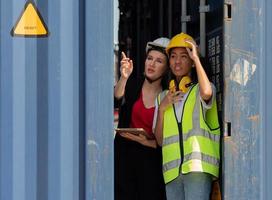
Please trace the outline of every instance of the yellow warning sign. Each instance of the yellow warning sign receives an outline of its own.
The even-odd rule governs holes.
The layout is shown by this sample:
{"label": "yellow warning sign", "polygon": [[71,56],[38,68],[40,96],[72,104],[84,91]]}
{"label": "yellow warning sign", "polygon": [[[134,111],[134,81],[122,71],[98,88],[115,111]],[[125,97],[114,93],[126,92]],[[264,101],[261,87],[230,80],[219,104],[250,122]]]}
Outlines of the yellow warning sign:
{"label": "yellow warning sign", "polygon": [[26,4],[24,9],[16,24],[11,31],[11,35],[13,36],[32,37],[47,37],[49,33],[46,25],[43,20],[37,8],[33,2],[29,1]]}

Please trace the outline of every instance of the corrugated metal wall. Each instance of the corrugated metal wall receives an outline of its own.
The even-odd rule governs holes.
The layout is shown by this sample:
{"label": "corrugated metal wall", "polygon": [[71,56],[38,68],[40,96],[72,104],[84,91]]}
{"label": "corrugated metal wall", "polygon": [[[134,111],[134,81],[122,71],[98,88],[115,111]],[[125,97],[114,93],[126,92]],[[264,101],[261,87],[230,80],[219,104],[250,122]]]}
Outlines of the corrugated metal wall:
{"label": "corrugated metal wall", "polygon": [[225,2],[225,18],[224,25],[225,33],[224,37],[225,41],[225,63],[224,67],[225,81],[225,110],[224,122],[231,122],[231,134],[230,136],[225,129],[223,167],[223,195],[225,200],[239,200],[272,199],[271,191],[270,190],[272,177],[271,168],[271,155],[272,149],[271,140],[271,115],[272,111],[271,102],[271,77],[271,26],[271,1],[265,0],[251,0],[243,1],[229,0]]}
{"label": "corrugated metal wall", "polygon": [[[0,0],[0,168],[0,200],[42,200],[113,199],[113,153],[112,148],[113,132],[113,104],[112,100],[113,70],[113,24],[112,3],[105,0],[75,1],[69,0],[40,0],[34,1],[50,31],[49,38],[33,38],[11,37],[10,32],[27,2],[23,0]],[[270,66],[272,62],[271,49],[272,44],[271,35],[272,28],[271,19],[272,2],[268,0],[251,0],[243,1],[225,0],[226,10],[231,9],[231,15],[225,15],[224,26],[224,95],[224,122],[231,122],[231,135],[227,136],[227,129],[225,133],[223,152],[223,198],[227,200],[272,199],[270,189],[272,177],[271,137],[272,123],[272,93],[270,88],[272,71]]]}
{"label": "corrugated metal wall", "polygon": [[87,181],[86,188],[87,200],[104,200],[113,199],[113,86],[114,72],[113,74],[114,64],[113,60],[114,56],[113,51],[114,47],[113,40],[113,14],[112,10],[113,6],[113,1],[103,0],[93,0],[89,1],[86,1],[86,98],[86,132],[87,136],[86,161],[86,177]]}
{"label": "corrugated metal wall", "polygon": [[264,12],[263,17],[264,28],[262,31],[262,42],[264,51],[261,58],[262,60],[262,65],[264,69],[261,74],[261,82],[262,86],[261,89],[263,97],[261,101],[262,117],[263,121],[262,126],[262,130],[264,137],[262,137],[262,150],[259,156],[264,158],[262,166],[262,173],[261,173],[263,188],[261,191],[261,196],[263,200],[272,199],[271,187],[272,183],[272,155],[271,157],[272,150],[272,146],[271,144],[272,140],[272,136],[271,132],[272,128],[272,91],[271,87],[272,79],[272,66],[271,68],[272,58],[271,54],[272,50],[272,39],[271,35],[272,31],[272,25],[271,21],[272,17],[272,2],[268,0],[262,0],[262,9]]}
{"label": "corrugated metal wall", "polygon": [[0,29],[1,33],[0,46],[0,200],[46,200],[109,199],[113,198],[113,154],[112,150],[113,128],[112,100],[113,70],[113,41],[112,4],[104,0],[78,1],[70,0],[42,0],[32,1],[36,4],[50,32],[49,38],[35,38],[11,37],[11,30],[24,8],[26,1],[22,0],[0,0]]}

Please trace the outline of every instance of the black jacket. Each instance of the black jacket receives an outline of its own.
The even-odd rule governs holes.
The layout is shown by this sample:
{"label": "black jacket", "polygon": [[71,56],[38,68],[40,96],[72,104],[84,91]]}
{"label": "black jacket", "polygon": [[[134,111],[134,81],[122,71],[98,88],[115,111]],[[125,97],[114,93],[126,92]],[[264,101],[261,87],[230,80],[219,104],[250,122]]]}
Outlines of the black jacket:
{"label": "black jacket", "polygon": [[134,104],[140,96],[144,80],[144,78],[138,78],[130,77],[127,82],[124,96],[120,99],[118,99],[114,98],[114,105],[119,108],[119,118],[118,127],[121,128],[128,128],[130,124],[132,111],[132,108]]}

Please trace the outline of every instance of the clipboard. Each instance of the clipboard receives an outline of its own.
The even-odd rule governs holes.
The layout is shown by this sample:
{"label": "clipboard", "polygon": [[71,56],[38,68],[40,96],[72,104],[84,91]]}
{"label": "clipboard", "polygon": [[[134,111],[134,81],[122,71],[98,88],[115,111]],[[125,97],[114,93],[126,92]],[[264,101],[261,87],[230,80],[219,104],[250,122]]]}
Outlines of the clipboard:
{"label": "clipboard", "polygon": [[117,128],[115,129],[116,133],[123,133],[127,132],[138,136],[140,134],[144,135],[148,138],[146,139],[154,139],[154,136],[150,134],[149,134],[142,128]]}

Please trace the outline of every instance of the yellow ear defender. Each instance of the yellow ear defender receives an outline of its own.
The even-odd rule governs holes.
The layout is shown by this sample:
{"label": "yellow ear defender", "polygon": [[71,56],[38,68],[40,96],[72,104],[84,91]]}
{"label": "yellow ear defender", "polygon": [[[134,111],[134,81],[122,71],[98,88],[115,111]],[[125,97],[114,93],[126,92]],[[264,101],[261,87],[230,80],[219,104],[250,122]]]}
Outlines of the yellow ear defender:
{"label": "yellow ear defender", "polygon": [[183,92],[184,93],[186,93],[189,89],[189,88],[191,85],[192,81],[190,77],[189,76],[185,76],[180,80],[179,85],[179,90]]}
{"label": "yellow ear defender", "polygon": [[[188,91],[190,86],[191,86],[192,82],[191,78],[188,76],[184,76],[180,81],[178,85],[178,90],[183,91],[181,92],[186,93]],[[174,79],[172,79],[169,84],[169,90],[174,93],[175,92],[177,91],[177,87],[176,82]]]}
{"label": "yellow ear defender", "polygon": [[177,92],[176,91],[176,83],[174,79],[172,79],[169,84],[169,91],[173,93]]}

